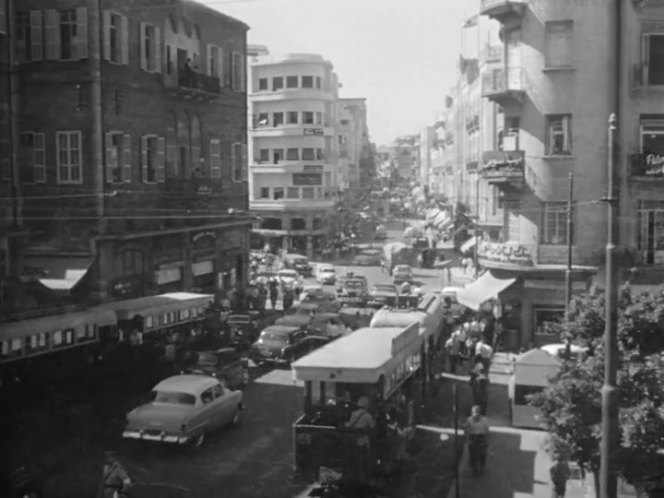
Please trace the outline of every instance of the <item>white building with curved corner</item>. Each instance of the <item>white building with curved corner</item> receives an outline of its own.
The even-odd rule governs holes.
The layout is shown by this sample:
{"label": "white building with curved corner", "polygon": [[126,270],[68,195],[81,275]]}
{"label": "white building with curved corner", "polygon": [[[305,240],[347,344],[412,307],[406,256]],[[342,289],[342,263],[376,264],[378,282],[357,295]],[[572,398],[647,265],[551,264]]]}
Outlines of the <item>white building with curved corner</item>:
{"label": "white building with curved corner", "polygon": [[289,54],[281,56],[269,55],[265,49],[257,50],[249,60],[250,73],[249,90],[250,115],[249,136],[249,197],[251,213],[257,216],[252,234],[253,247],[263,247],[267,241],[273,247],[310,256],[323,249],[329,236],[333,233],[340,176],[336,135],[338,90],[339,84],[331,63],[317,54]]}

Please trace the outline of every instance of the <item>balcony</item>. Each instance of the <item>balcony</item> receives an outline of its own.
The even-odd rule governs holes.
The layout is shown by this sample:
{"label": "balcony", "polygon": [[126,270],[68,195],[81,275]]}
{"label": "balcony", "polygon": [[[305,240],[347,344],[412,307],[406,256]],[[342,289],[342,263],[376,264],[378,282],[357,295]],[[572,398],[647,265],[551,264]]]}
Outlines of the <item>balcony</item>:
{"label": "balcony", "polygon": [[650,153],[648,154],[640,153],[630,155],[631,172],[631,176],[633,179],[664,180],[664,155]]}
{"label": "balcony", "polygon": [[480,15],[485,15],[503,24],[511,22],[519,21],[524,17],[527,4],[527,0],[481,0],[480,9]]}
{"label": "balcony", "polygon": [[504,107],[514,104],[520,104],[524,102],[526,93],[525,88],[525,71],[521,68],[500,68],[486,71],[483,75],[482,80],[482,96]]}
{"label": "balcony", "polygon": [[179,74],[177,81],[177,93],[179,97],[196,100],[204,102],[210,101],[216,99],[220,93],[220,81],[218,77],[212,76],[197,72],[192,71],[187,74]]}
{"label": "balcony", "polygon": [[491,62],[498,62],[503,60],[504,54],[504,45],[493,45],[486,43],[482,51],[482,55],[484,62],[490,63]]}
{"label": "balcony", "polygon": [[525,155],[524,151],[485,151],[483,155],[483,165],[480,171],[480,176],[489,183],[498,187],[522,190],[525,185]]}

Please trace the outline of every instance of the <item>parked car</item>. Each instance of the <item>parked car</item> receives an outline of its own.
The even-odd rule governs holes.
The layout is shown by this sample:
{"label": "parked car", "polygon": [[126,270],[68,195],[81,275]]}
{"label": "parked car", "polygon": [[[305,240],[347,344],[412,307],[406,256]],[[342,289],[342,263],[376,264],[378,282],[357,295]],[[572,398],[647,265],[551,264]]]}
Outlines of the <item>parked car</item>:
{"label": "parked car", "polygon": [[284,269],[277,272],[277,277],[280,283],[285,286],[293,286],[300,282],[301,280],[300,274],[296,271],[291,269]]}
{"label": "parked car", "polygon": [[241,347],[250,345],[255,341],[257,334],[257,323],[250,314],[230,314],[227,318],[227,322],[229,330],[229,337],[231,345]]}
{"label": "parked car", "polygon": [[250,358],[258,365],[266,363],[287,364],[310,351],[315,347],[319,347],[324,341],[320,340],[316,341],[308,340],[309,335],[302,327],[275,324],[264,329],[256,342],[252,347],[250,351]]}
{"label": "parked car", "polygon": [[322,302],[311,302],[301,303],[298,305],[287,310],[285,315],[279,318],[275,321],[275,325],[283,325],[300,327],[304,327],[308,326],[316,315],[325,312],[337,312],[341,307],[341,303],[335,301],[330,303]]}
{"label": "parked car", "polygon": [[369,292],[369,296],[368,305],[372,307],[395,306],[398,294],[398,290],[396,286],[391,284],[374,284]]}
{"label": "parked car", "polygon": [[311,277],[312,275],[313,269],[309,262],[308,258],[300,254],[291,253],[286,255],[283,260],[285,270],[286,269],[291,269],[296,271],[296,272],[304,277]]}
{"label": "parked car", "polygon": [[224,381],[229,388],[233,389],[237,389],[246,385],[249,381],[249,374],[248,361],[241,356],[234,348],[222,348],[215,351],[200,351],[194,352],[194,363],[190,365],[186,368],[185,373],[204,375],[208,375]]}
{"label": "parked car", "polygon": [[208,433],[228,423],[238,424],[243,406],[243,393],[238,390],[231,390],[218,379],[210,376],[185,374],[167,378],[156,385],[151,393],[151,401],[132,410],[127,416],[127,423],[122,435],[126,439],[140,440],[179,444],[184,444],[192,442],[198,446],[202,445]]}
{"label": "parked car", "polygon": [[341,307],[341,303],[338,301],[336,293],[328,290],[322,290],[318,292],[310,292],[304,295],[299,304],[317,304],[322,308],[329,312],[336,312]]}
{"label": "parked car", "polygon": [[405,282],[411,283],[414,279],[414,275],[412,269],[410,265],[395,265],[393,272],[393,282],[396,286]]}
{"label": "parked car", "polygon": [[334,266],[330,264],[323,263],[318,265],[316,272],[316,278],[317,282],[323,285],[335,285],[337,276]]}
{"label": "parked car", "polygon": [[338,280],[337,287],[337,296],[339,301],[345,305],[364,306],[368,297],[368,282],[366,277],[349,272]]}

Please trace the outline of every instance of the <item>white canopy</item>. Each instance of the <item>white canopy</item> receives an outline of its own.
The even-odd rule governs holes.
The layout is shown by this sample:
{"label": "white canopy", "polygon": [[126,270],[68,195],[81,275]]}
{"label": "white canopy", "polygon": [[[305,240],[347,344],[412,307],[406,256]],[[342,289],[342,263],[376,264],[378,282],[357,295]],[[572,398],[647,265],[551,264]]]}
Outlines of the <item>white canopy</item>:
{"label": "white canopy", "polygon": [[474,310],[479,310],[480,306],[486,301],[495,297],[517,280],[515,278],[501,279],[494,277],[489,270],[476,280],[465,287],[457,293],[457,301],[461,304]]}

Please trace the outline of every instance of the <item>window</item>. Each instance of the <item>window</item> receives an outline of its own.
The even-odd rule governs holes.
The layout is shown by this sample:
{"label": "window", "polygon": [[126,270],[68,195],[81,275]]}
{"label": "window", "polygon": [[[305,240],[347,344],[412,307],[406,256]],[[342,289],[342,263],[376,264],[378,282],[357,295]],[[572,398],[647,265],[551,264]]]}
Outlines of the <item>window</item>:
{"label": "window", "polygon": [[546,34],[545,63],[546,67],[568,67],[572,66],[573,41],[572,37],[573,31],[573,25],[572,21],[556,21],[546,23]]}
{"label": "window", "polygon": [[245,74],[245,59],[242,53],[238,52],[232,52],[231,67],[232,89],[238,92],[242,92],[246,91]]}
{"label": "window", "polygon": [[223,79],[224,75],[223,68],[223,49],[217,45],[211,44],[207,44],[207,58],[208,62],[207,67],[207,73],[209,76],[218,78],[220,87],[223,84]]}
{"label": "window", "polygon": [[302,76],[302,88],[313,88],[314,86],[314,80],[313,76]]}
{"label": "window", "polygon": [[268,89],[268,79],[266,78],[259,78],[258,83],[258,90],[261,91],[267,91]]}
{"label": "window", "polygon": [[273,190],[273,199],[275,200],[279,200],[284,198],[284,188],[280,187],[275,187]]}
{"label": "window", "polygon": [[160,29],[153,25],[146,23],[141,23],[140,56],[141,68],[146,71],[151,72],[161,72],[161,54]]}
{"label": "window", "polygon": [[647,70],[647,83],[650,85],[664,85],[664,34],[646,34],[644,37],[644,61],[646,62]]}
{"label": "window", "polygon": [[232,144],[231,153],[231,158],[233,181],[238,182],[246,181],[247,165],[246,167],[247,159],[247,149],[246,145],[240,142],[236,142]]}
{"label": "window", "polygon": [[323,160],[325,159],[325,155],[323,149],[317,148],[316,151],[316,159],[319,160]]}
{"label": "window", "polygon": [[305,124],[314,124],[314,114],[315,113],[306,111],[302,113],[302,123]]}
{"label": "window", "polygon": [[18,61],[22,62],[38,60],[42,60],[42,15],[41,11],[33,11],[29,12],[20,12],[15,15],[16,28],[15,38],[16,42],[16,54]]}
{"label": "window", "polygon": [[221,139],[210,139],[210,178],[215,179],[221,179],[221,166],[222,168],[221,159]]}
{"label": "window", "polygon": [[[543,209],[541,229],[542,230],[541,243],[549,245],[567,245],[567,206],[565,202],[549,202],[543,204]],[[572,226],[572,235],[574,228]],[[573,244],[573,236],[572,241]]]}
{"label": "window", "polygon": [[300,191],[299,187],[288,187],[287,190],[287,198],[290,199],[298,199],[299,197],[299,191]]}
{"label": "window", "polygon": [[286,160],[292,161],[296,161],[299,160],[299,149],[295,148],[288,148],[286,152]]}
{"label": "window", "polygon": [[46,58],[50,60],[73,60],[87,58],[87,11],[85,7],[58,11],[51,9],[45,11],[45,22],[44,22],[46,45]]}
{"label": "window", "polygon": [[128,65],[128,18],[120,14],[109,11],[104,11],[104,16],[103,20],[104,24],[104,56],[105,60],[115,63]]}
{"label": "window", "polygon": [[146,135],[141,138],[141,161],[142,181],[145,183],[163,182],[165,178],[165,139],[154,135]]}
{"label": "window", "polygon": [[283,149],[274,149],[273,152],[273,162],[274,164],[278,164],[284,157]]}
{"label": "window", "polygon": [[284,85],[283,77],[273,77],[272,82],[272,87],[273,91],[277,91],[283,89]]}
{"label": "window", "polygon": [[303,148],[302,151],[302,160],[314,160],[315,155],[314,154],[314,149],[312,148]]}
{"label": "window", "polygon": [[20,134],[19,141],[19,162],[21,173],[21,180],[27,183],[44,183],[46,179],[45,152],[45,137],[44,133],[25,132]]}
{"label": "window", "polygon": [[314,199],[314,188],[312,187],[303,187],[302,190],[302,198],[305,199]]}
{"label": "window", "polygon": [[315,78],[315,86],[317,89],[321,89],[321,77],[317,76]]}
{"label": "window", "polygon": [[322,112],[316,112],[315,115],[315,124],[320,125],[322,124]]}
{"label": "window", "polygon": [[286,87],[289,88],[297,88],[298,86],[298,76],[287,76],[286,79]]}
{"label": "window", "polygon": [[340,119],[340,123],[342,126],[346,126],[350,124],[349,120],[346,119],[342,119],[341,121]]}
{"label": "window", "polygon": [[572,150],[571,135],[571,115],[547,115],[548,148],[547,153],[549,155],[566,155],[571,154]]}
{"label": "window", "polygon": [[270,197],[270,188],[268,187],[261,187],[260,190],[260,198],[263,199],[269,199]]}
{"label": "window", "polygon": [[64,131],[56,133],[57,157],[57,175],[58,183],[64,184],[71,183],[78,184],[82,183],[81,158],[81,131]]}
{"label": "window", "polygon": [[273,113],[273,126],[276,127],[284,124],[284,113],[282,112],[275,112],[277,113]]}
{"label": "window", "polygon": [[269,149],[260,149],[259,154],[259,161],[262,162],[269,162],[269,156],[270,152]]}
{"label": "window", "polygon": [[297,124],[298,122],[298,112],[296,111],[289,111],[287,114],[287,123],[290,124]]}
{"label": "window", "polygon": [[267,126],[269,123],[269,118],[268,113],[259,113],[256,125],[260,127],[261,126]]}
{"label": "window", "polygon": [[6,0],[0,0],[0,34],[6,34],[7,28],[6,30],[7,9]]}

